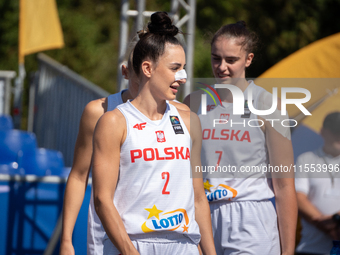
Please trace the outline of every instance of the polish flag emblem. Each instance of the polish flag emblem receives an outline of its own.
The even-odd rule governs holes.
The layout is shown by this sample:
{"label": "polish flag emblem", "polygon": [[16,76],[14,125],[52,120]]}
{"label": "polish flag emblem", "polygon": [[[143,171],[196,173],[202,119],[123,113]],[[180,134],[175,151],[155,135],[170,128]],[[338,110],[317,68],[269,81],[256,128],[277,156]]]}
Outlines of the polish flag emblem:
{"label": "polish flag emblem", "polygon": [[160,142],[161,143],[166,141],[165,136],[163,131],[156,131],[155,134],[156,132],[157,142]]}
{"label": "polish flag emblem", "polygon": [[225,123],[222,121],[223,119],[227,120],[226,124],[228,122],[230,115],[231,114],[221,113],[220,116],[220,123]]}

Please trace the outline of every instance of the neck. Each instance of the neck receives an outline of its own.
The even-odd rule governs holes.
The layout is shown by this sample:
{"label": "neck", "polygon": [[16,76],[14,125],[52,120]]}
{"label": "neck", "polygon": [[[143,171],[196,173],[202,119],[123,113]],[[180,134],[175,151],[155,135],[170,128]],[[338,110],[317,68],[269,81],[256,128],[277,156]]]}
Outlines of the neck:
{"label": "neck", "polygon": [[167,107],[166,100],[157,98],[148,90],[144,90],[142,89],[139,93],[137,97],[132,101],[132,104],[141,112],[151,120],[161,120]]}
{"label": "neck", "polygon": [[122,100],[124,103],[128,101],[126,100],[132,99],[133,99],[133,98],[129,90],[130,89],[123,91],[121,95],[122,99]]}
{"label": "neck", "polygon": [[[233,101],[233,96],[230,90],[228,89],[217,89],[217,91],[222,101],[230,103],[234,102]],[[249,85],[248,81],[245,80],[245,78],[241,78],[241,79],[234,80],[231,84],[236,86],[242,90],[243,93]]]}

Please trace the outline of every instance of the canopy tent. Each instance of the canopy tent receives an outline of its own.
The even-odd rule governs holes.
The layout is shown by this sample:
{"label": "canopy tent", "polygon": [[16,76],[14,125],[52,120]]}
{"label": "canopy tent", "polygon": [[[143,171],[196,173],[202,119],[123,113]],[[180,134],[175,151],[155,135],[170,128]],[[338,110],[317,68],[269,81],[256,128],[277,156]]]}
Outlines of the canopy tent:
{"label": "canopy tent", "polygon": [[[293,105],[286,108],[291,117],[301,120],[302,124],[308,127],[317,133],[320,131],[324,117],[329,113],[340,109],[340,93],[337,92],[340,87],[340,33],[338,33],[319,40],[297,51],[284,59],[263,73],[256,82],[261,86],[271,92],[273,87],[300,87],[308,89],[311,93],[311,98],[309,102],[303,105],[313,114],[310,116],[301,116],[299,109]],[[301,97],[301,95],[293,95],[295,99]],[[291,78],[289,79],[281,79],[283,78]]]}

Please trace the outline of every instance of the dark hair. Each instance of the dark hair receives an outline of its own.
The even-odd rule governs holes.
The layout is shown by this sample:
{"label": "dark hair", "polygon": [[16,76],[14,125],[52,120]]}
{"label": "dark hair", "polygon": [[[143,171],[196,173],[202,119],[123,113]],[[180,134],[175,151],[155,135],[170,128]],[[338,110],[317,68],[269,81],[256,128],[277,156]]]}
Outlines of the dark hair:
{"label": "dark hair", "polygon": [[242,40],[239,44],[245,50],[247,54],[254,52],[258,46],[259,41],[258,37],[255,32],[250,31],[247,27],[245,21],[239,21],[235,23],[222,26],[214,35],[211,42],[211,47],[217,39],[222,36],[226,37],[227,38],[233,38],[242,39]]}
{"label": "dark hair", "polygon": [[323,128],[330,130],[331,132],[332,133],[336,135],[340,135],[340,112],[335,112],[328,114],[325,118],[323,124]]}
{"label": "dark hair", "polygon": [[178,39],[174,37],[179,33],[179,29],[174,25],[173,26],[172,21],[166,12],[156,12],[151,15],[151,20],[148,24],[147,29],[138,32],[140,39],[136,45],[133,52],[133,69],[138,76],[140,72],[140,67],[143,61],[148,58],[157,64],[157,62],[160,56],[164,54],[166,44],[180,45],[182,46]]}

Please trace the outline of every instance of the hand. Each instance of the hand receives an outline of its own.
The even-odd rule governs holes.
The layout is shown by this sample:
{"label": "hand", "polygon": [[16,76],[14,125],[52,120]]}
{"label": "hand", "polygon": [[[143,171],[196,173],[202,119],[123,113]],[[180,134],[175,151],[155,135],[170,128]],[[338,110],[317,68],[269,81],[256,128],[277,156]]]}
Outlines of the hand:
{"label": "hand", "polygon": [[332,215],[323,215],[313,220],[314,225],[320,230],[329,236],[334,240],[338,240],[339,238],[339,227],[337,227],[337,225],[332,219]]}
{"label": "hand", "polygon": [[63,255],[75,255],[75,251],[71,241],[61,241],[60,249],[60,253],[58,254]]}

